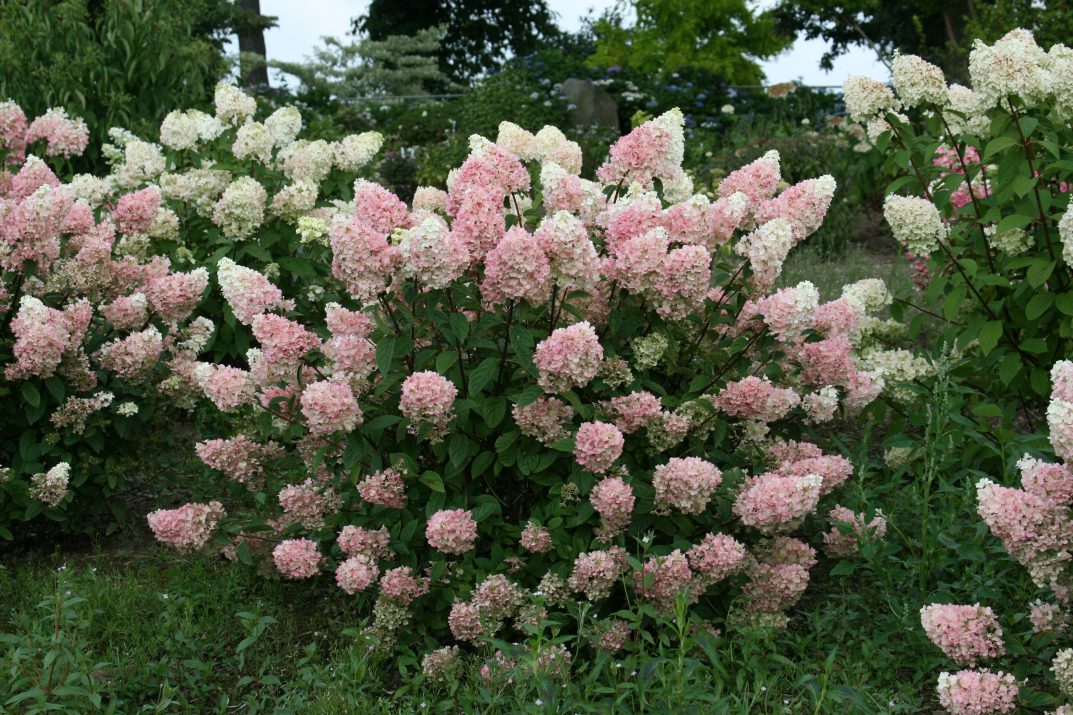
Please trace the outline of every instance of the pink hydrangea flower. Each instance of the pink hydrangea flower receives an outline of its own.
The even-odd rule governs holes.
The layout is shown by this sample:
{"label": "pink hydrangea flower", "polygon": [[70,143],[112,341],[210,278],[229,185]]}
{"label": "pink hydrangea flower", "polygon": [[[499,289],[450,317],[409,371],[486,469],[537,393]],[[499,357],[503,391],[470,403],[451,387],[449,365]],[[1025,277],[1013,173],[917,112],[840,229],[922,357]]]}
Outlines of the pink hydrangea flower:
{"label": "pink hydrangea flower", "polygon": [[425,531],[426,539],[432,548],[447,554],[460,554],[468,552],[474,548],[477,535],[477,524],[472,515],[471,511],[460,509],[438,511],[429,518]]}
{"label": "pink hydrangea flower", "polygon": [[538,239],[519,227],[512,227],[486,256],[484,281],[481,286],[482,299],[490,305],[510,300],[525,300],[534,305],[546,302],[551,292],[551,265]]}
{"label": "pink hydrangea flower", "polygon": [[553,547],[552,538],[550,532],[547,528],[536,525],[532,522],[528,522],[522,532],[520,542],[522,547],[527,550],[534,553],[548,553]]}
{"label": "pink hydrangea flower", "polygon": [[100,306],[100,312],[116,330],[136,330],[144,326],[148,318],[147,309],[147,299],[143,293],[135,293],[128,296],[121,296],[107,304]]}
{"label": "pink hydrangea flower", "polygon": [[614,416],[614,424],[623,434],[631,434],[646,426],[660,414],[662,408],[659,398],[647,391],[637,391],[625,396],[612,398],[605,403]]}
{"label": "pink hydrangea flower", "polygon": [[68,322],[63,312],[47,306],[36,297],[24,295],[20,298],[19,310],[9,326],[16,339],[13,348],[15,362],[5,368],[6,377],[10,380],[24,379],[30,376],[45,378],[50,377],[59,365],[71,339]]}
{"label": "pink hydrangea flower", "polygon": [[332,269],[333,275],[345,284],[350,295],[358,301],[371,302],[387,289],[402,261],[402,257],[398,248],[389,244],[384,231],[379,231],[368,222],[356,218],[342,226],[333,228],[330,232],[330,241],[333,254]]}
{"label": "pink hydrangea flower", "polygon": [[765,613],[778,613],[792,606],[806,590],[809,580],[809,570],[816,564],[815,551],[801,540],[786,537],[776,537],[770,541],[760,544],[746,572],[748,579],[742,590],[743,597],[749,609]]}
{"label": "pink hydrangea flower", "polygon": [[527,405],[515,405],[512,415],[521,433],[535,439],[545,445],[549,445],[568,436],[565,424],[574,416],[574,410],[570,405],[555,398],[547,397],[542,397]]}
{"label": "pink hydrangea flower", "polygon": [[278,501],[284,513],[284,522],[300,522],[306,529],[319,529],[325,525],[325,516],[338,510],[342,501],[331,487],[318,483],[311,479],[307,479],[303,483],[287,485],[281,489],[278,495]]}
{"label": "pink hydrangea flower", "polygon": [[832,176],[826,175],[818,178],[808,179],[794,185],[782,192],[778,197],[763,202],[756,208],[755,219],[758,225],[779,217],[788,221],[792,228],[795,242],[800,242],[816,231],[820,227],[832,201],[837,184]]}
{"label": "pink hydrangea flower", "polygon": [[929,639],[960,666],[972,666],[980,661],[1000,657],[1005,651],[1001,628],[991,608],[975,605],[932,604],[922,608],[920,612],[921,623]]}
{"label": "pink hydrangea flower", "polygon": [[701,542],[688,549],[687,557],[697,585],[698,594],[709,586],[742,569],[747,553],[744,545],[728,534],[708,533]]}
{"label": "pink hydrangea flower", "polygon": [[581,322],[567,327],[554,330],[550,336],[537,345],[534,354],[534,361],[539,371],[538,383],[547,393],[562,393],[576,387],[585,387],[596,375],[604,356],[603,351],[595,331],[588,322]]}
{"label": "pink hydrangea flower", "polygon": [[625,180],[647,182],[653,178],[672,179],[680,173],[684,153],[683,114],[679,109],[675,108],[644,123],[622,137],[611,146],[608,161],[597,170],[598,179],[606,183],[613,183]]}
{"label": "pink hydrangea flower", "polygon": [[994,715],[1013,712],[1017,707],[1016,702],[1019,690],[1013,675],[1001,672],[995,672],[963,670],[953,674],[944,672],[940,674],[937,688],[940,704],[952,715]]}
{"label": "pink hydrangea flower", "polygon": [[837,455],[822,455],[787,461],[780,464],[774,471],[777,475],[803,477],[810,475],[817,475],[822,478],[821,495],[826,495],[845,482],[852,475],[853,469],[852,463],[844,457]]}
{"label": "pink hydrangea flower", "polygon": [[[856,513],[845,507],[837,505],[828,513],[828,519],[834,524],[829,532],[824,534],[824,549],[833,556],[845,558],[858,554],[860,541],[874,541],[882,538],[886,535],[887,522],[879,510],[871,521],[866,521],[865,513]],[[836,524],[847,524],[851,527],[849,533],[844,533]]]}
{"label": "pink hydrangea flower", "polygon": [[153,186],[121,196],[118,200],[112,216],[119,230],[126,234],[144,234],[149,232],[157,213],[161,199],[161,190]]}
{"label": "pink hydrangea flower", "polygon": [[401,413],[411,421],[410,432],[416,434],[424,424],[431,428],[430,438],[434,441],[441,439],[454,415],[453,406],[458,394],[457,388],[449,380],[435,372],[423,371],[411,375],[402,383],[402,392],[399,406]]}
{"label": "pink hydrangea flower", "polygon": [[252,319],[252,333],[260,344],[263,356],[269,365],[290,367],[295,365],[310,351],[320,347],[320,341],[316,334],[300,324],[278,315],[270,314],[261,314]]}
{"label": "pink hydrangea flower", "polygon": [[380,580],[380,592],[384,597],[401,606],[408,606],[417,598],[428,592],[429,588],[429,578],[415,577],[412,567],[398,567],[386,571]]}
{"label": "pink hydrangea flower", "polygon": [[338,431],[351,432],[362,422],[363,416],[354,394],[347,382],[332,380],[322,380],[307,385],[300,398],[301,410],[311,434],[318,435],[327,435]]}
{"label": "pink hydrangea flower", "polygon": [[146,281],[141,290],[146,295],[151,309],[169,322],[178,323],[188,318],[200,302],[208,283],[208,272],[203,268],[198,268],[192,271],[184,273],[174,273],[153,277]]}
{"label": "pink hydrangea flower", "polygon": [[229,258],[224,257],[217,263],[217,273],[222,294],[238,320],[245,325],[250,325],[256,317],[270,310],[292,310],[295,302],[284,299],[282,292],[260,273],[237,264]]}
{"label": "pink hydrangea flower", "polygon": [[253,489],[263,481],[265,465],[282,456],[282,449],[277,443],[258,444],[247,436],[242,434],[229,439],[217,439],[200,442],[195,445],[195,450],[199,458],[207,466],[222,472],[230,478]]}
{"label": "pink hydrangea flower", "polygon": [[1073,500],[1073,473],[1067,465],[1050,463],[1035,459],[1026,454],[1016,463],[1021,474],[1021,480],[1024,490],[1042,499],[1059,504],[1068,503]]}
{"label": "pink hydrangea flower", "polygon": [[26,131],[25,140],[28,145],[42,139],[46,144],[45,155],[67,157],[81,155],[87,147],[89,139],[89,131],[85,122],[80,118],[70,118],[62,107],[49,108],[46,113],[34,119]]}
{"label": "pink hydrangea flower", "polygon": [[195,551],[203,547],[209,540],[216,529],[219,522],[226,514],[220,502],[213,501],[208,504],[190,503],[176,509],[152,511],[147,517],[148,525],[158,540],[185,552]]}
{"label": "pink hydrangea flower", "polygon": [[388,508],[399,509],[405,508],[406,501],[405,488],[402,470],[391,467],[370,475],[361,480],[357,487],[360,496],[367,502]]}
{"label": "pink hydrangea flower", "polygon": [[198,385],[204,393],[221,412],[232,412],[245,405],[250,404],[254,401],[254,386],[248,371],[231,366],[201,363],[197,366],[194,372]]}
{"label": "pink hydrangea flower", "polygon": [[618,581],[627,563],[627,554],[621,547],[615,546],[605,550],[588,552],[579,554],[575,561],[572,573],[569,579],[569,585],[572,590],[583,592],[590,601],[600,600],[609,596],[612,588]]}
{"label": "pink hydrangea flower", "polygon": [[97,353],[97,358],[102,367],[128,379],[135,379],[143,376],[157,364],[163,350],[163,339],[156,327],[152,326],[143,330],[104,344]]}
{"label": "pink hydrangea flower", "polygon": [[656,506],[665,508],[669,507],[674,508],[686,514],[699,514],[703,512],[716,489],[722,481],[722,472],[714,465],[698,457],[671,458],[667,463],[656,467],[652,481],[655,492]]}
{"label": "pink hydrangea flower", "polygon": [[776,533],[788,531],[799,526],[806,516],[814,511],[821,495],[822,477],[817,475],[799,476],[780,476],[770,472],[746,480],[733,505],[733,511],[741,520],[744,525],[754,527],[765,533]]}
{"label": "pink hydrangea flower", "polygon": [[653,557],[646,561],[642,569],[634,574],[634,587],[641,598],[652,603],[658,612],[667,613],[673,611],[677,598],[686,594],[688,601],[695,601],[697,594],[689,592],[692,585],[692,574],[687,557],[677,549],[667,555]]}
{"label": "pink hydrangea flower", "polygon": [[800,396],[791,389],[777,387],[766,377],[749,376],[738,381],[727,384],[713,400],[713,404],[729,416],[770,423],[786,417],[790,411],[800,404]]}
{"label": "pink hydrangea flower", "polygon": [[777,151],[771,150],[758,159],[728,174],[719,184],[718,191],[720,197],[727,198],[738,192],[742,193],[748,200],[750,211],[755,211],[761,204],[774,196],[781,180],[780,157]]}
{"label": "pink hydrangea flower", "polygon": [[278,570],[286,579],[299,579],[310,578],[318,573],[322,559],[314,541],[302,538],[284,540],[275,547],[272,553],[274,562]]}
{"label": "pink hydrangea flower", "polygon": [[359,591],[364,591],[376,582],[381,572],[375,561],[364,555],[358,555],[346,559],[337,566],[335,577],[338,586],[347,593],[352,595]]}
{"label": "pink hydrangea flower", "polygon": [[624,446],[624,438],[621,432],[613,425],[599,421],[582,423],[576,435],[574,453],[577,463],[593,472],[604,473],[611,467],[621,454]]}
{"label": "pink hydrangea flower", "polygon": [[485,631],[481,623],[480,610],[476,604],[469,602],[460,602],[453,603],[448,616],[448,624],[452,634],[457,640],[469,642],[475,645],[479,644],[485,635]]}
{"label": "pink hydrangea flower", "polygon": [[409,225],[409,209],[394,193],[378,184],[360,178],[354,184],[354,218],[367,224],[379,233],[388,233],[398,227],[405,227]]}
{"label": "pink hydrangea flower", "polygon": [[386,559],[390,554],[390,535],[385,527],[375,530],[368,529],[352,525],[345,525],[337,537],[337,543],[342,551],[349,556],[363,555],[373,560]]}
{"label": "pink hydrangea flower", "polygon": [[604,541],[608,541],[624,531],[629,525],[635,500],[632,488],[619,477],[608,477],[597,483],[590,495],[590,500],[595,510],[601,516],[601,526],[599,538]]}
{"label": "pink hydrangea flower", "polygon": [[326,326],[331,334],[336,337],[351,336],[367,338],[376,325],[368,313],[346,309],[333,301],[325,305]]}

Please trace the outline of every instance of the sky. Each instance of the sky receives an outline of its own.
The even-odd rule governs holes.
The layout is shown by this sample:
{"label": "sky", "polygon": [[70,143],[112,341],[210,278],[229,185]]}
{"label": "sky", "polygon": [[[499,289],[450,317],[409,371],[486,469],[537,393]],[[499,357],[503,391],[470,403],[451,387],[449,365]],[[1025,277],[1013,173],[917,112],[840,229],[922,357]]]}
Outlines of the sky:
{"label": "sky", "polygon": [[[279,26],[266,32],[265,37],[267,56],[271,59],[287,61],[303,61],[322,36],[342,36],[349,30],[351,18],[362,13],[369,4],[364,0],[261,0],[261,13],[278,17]],[[820,59],[826,47],[822,40],[798,41],[781,55],[761,64],[770,83],[798,80],[808,85],[841,85],[849,75],[862,74],[881,79],[887,79],[888,72],[867,49],[857,48],[837,60],[831,73],[819,69]],[[577,30],[589,9],[599,12],[614,4],[613,0],[548,0],[549,7],[559,15],[559,24],[565,31]],[[760,0],[760,6],[768,6],[774,0]]]}

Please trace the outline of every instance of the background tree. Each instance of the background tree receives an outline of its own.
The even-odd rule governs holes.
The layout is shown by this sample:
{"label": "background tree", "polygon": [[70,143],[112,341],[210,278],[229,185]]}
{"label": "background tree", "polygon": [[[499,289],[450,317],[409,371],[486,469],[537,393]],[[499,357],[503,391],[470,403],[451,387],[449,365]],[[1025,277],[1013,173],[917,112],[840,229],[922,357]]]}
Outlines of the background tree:
{"label": "background tree", "polygon": [[100,168],[99,145],[107,140],[107,130],[114,126],[125,127],[147,138],[154,138],[162,118],[176,106],[209,109],[215,84],[231,69],[224,55],[224,44],[243,24],[230,0],[37,0],[33,2],[0,2],[0,98],[14,99],[31,116],[38,116],[51,107],[62,107],[86,120],[92,132],[89,151],[78,160],[80,168]]}
{"label": "background tree", "polygon": [[[589,63],[600,66],[627,66],[639,69],[675,71],[688,67],[709,72],[735,84],[759,83],[764,76],[758,61],[775,55],[790,45],[793,37],[778,34],[771,12],[754,12],[746,0],[621,0],[592,25],[597,39],[596,50]],[[627,25],[625,18],[630,15],[637,18],[632,26]]]}
{"label": "background tree", "polygon": [[964,79],[967,72],[967,60],[973,37],[992,43],[1015,26],[1032,30],[1043,47],[1068,39],[1073,28],[1073,10],[1067,2],[1041,2],[1037,0],[841,0],[781,0],[774,10],[777,26],[782,32],[793,35],[803,34],[808,39],[822,38],[830,46],[821,61],[821,68],[832,69],[834,59],[856,46],[869,47],[886,63],[895,49],[918,55],[943,67],[955,79]]}
{"label": "background tree", "polygon": [[242,84],[248,87],[269,87],[269,79],[267,71],[264,31],[277,25],[276,18],[262,15],[259,0],[236,0],[236,17],[241,21],[241,25],[237,27],[238,33],[239,50],[242,55],[255,55],[260,59],[245,59],[240,62],[240,72]]}
{"label": "background tree", "polygon": [[440,70],[438,58],[445,29],[441,26],[417,31],[414,36],[392,35],[382,40],[364,39],[347,43],[338,38],[324,38],[324,45],[314,48],[312,59],[302,63],[270,62],[270,66],[295,76],[302,82],[304,92],[342,100],[360,97],[418,95],[455,87]]}
{"label": "background tree", "polygon": [[372,0],[367,13],[354,19],[352,25],[353,34],[363,34],[370,40],[379,41],[398,35],[416,35],[419,31],[437,26],[445,27],[438,57],[441,71],[454,82],[465,82],[499,68],[508,56],[528,54],[559,34],[552,14],[544,0],[528,2],[509,2],[505,0]]}

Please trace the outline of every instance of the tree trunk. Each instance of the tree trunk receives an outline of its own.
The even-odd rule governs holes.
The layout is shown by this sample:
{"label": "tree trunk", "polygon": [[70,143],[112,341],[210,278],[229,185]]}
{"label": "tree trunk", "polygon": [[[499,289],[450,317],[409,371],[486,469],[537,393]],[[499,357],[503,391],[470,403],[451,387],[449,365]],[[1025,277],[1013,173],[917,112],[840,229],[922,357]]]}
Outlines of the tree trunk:
{"label": "tree trunk", "polygon": [[[240,53],[249,53],[258,55],[262,58],[262,62],[256,63],[244,61],[240,63],[240,71],[243,85],[247,87],[262,86],[269,87],[269,81],[266,64],[264,62],[266,58],[266,49],[264,37],[264,30],[259,26],[253,28],[254,23],[247,23],[245,28],[239,33],[239,47]],[[237,0],[238,6],[255,16],[260,16],[260,0]]]}

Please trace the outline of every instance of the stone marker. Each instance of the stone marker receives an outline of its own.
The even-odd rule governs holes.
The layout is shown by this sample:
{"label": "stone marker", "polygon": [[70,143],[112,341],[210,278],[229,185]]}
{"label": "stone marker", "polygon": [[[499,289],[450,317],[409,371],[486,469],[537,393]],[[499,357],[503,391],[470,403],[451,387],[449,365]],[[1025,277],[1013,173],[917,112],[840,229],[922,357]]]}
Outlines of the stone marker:
{"label": "stone marker", "polygon": [[620,131],[617,106],[610,94],[603,88],[585,80],[574,78],[569,78],[562,83],[561,90],[567,101],[576,107],[570,111],[573,121],[579,126],[605,126]]}

